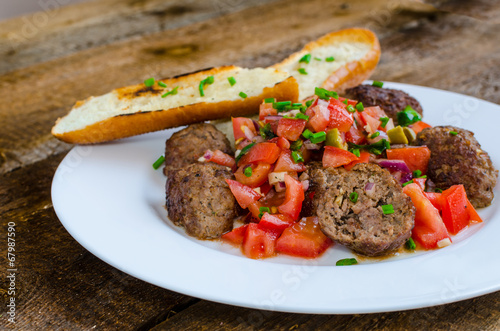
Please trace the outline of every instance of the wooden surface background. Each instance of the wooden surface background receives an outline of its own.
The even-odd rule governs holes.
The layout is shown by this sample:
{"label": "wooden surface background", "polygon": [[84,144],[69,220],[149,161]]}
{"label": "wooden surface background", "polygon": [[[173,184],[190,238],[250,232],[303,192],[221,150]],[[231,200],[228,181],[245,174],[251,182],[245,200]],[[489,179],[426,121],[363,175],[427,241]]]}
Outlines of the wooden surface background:
{"label": "wooden surface background", "polygon": [[[54,212],[50,196],[51,180],[57,166],[72,146],[51,138],[50,130],[56,118],[66,113],[75,101],[107,92],[114,88],[140,82],[149,77],[167,77],[207,67],[229,64],[251,67],[271,65],[302,47],[305,43],[333,30],[354,26],[367,27],[376,32],[381,42],[382,59],[372,78],[434,87],[466,94],[500,104],[500,2],[492,0],[468,1],[392,1],[374,0],[332,1],[200,0],[178,1],[143,0],[103,0],[44,11],[0,23],[0,190],[2,295],[0,327],[27,330],[72,329],[167,330],[171,329],[222,330],[266,329],[297,330],[391,329],[500,330],[500,292],[448,305],[400,312],[358,315],[312,315],[271,312],[236,307],[209,302],[162,289],[131,277],[99,260],[76,242],[61,225]],[[16,325],[7,322],[6,311],[8,281],[6,277],[6,224],[12,220],[16,223],[17,242]]]}

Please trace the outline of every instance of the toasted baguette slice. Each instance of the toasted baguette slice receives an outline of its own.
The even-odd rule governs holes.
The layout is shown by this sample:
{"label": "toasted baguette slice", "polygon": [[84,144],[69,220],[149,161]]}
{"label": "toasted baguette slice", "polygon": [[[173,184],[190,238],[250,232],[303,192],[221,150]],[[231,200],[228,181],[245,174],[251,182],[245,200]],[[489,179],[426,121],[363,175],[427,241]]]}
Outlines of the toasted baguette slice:
{"label": "toasted baguette slice", "polygon": [[[380,44],[375,34],[369,30],[358,28],[352,28],[330,33],[313,42],[309,43],[300,51],[293,54],[281,62],[271,67],[287,72],[298,80],[299,86],[299,101],[314,94],[315,87],[321,87],[341,93],[347,88],[358,85],[370,76],[379,61],[380,55]],[[311,55],[309,63],[299,62],[307,53]],[[301,74],[297,69],[304,68],[306,74]],[[333,61],[329,62],[325,59],[333,57]]]}
{"label": "toasted baguette slice", "polygon": [[[89,98],[75,104],[67,116],[58,119],[51,133],[59,139],[69,143],[84,144],[98,143],[197,122],[235,116],[243,116],[257,113],[262,99],[273,97],[279,100],[298,101],[298,86],[296,80],[287,73],[271,68],[246,69],[233,66],[226,66],[161,80],[168,88],[163,88],[156,83],[151,88],[141,84],[120,88],[101,96]],[[199,86],[201,81],[213,74],[214,82],[204,87],[204,97],[200,96]],[[177,93],[163,97],[161,96],[177,87]],[[236,82],[232,87],[228,80],[229,76],[234,78]],[[247,98],[240,96],[240,92],[246,93]]]}

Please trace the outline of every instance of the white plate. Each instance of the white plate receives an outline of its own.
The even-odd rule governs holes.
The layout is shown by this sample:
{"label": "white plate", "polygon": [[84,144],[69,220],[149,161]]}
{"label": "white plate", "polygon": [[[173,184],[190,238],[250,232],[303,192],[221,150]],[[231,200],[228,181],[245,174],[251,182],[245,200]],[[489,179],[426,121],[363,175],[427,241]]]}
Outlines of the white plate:
{"label": "white plate", "polygon": [[[57,215],[70,234],[88,250],[111,265],[135,277],[167,289],[203,299],[240,306],[279,311],[309,313],[358,313],[381,312],[424,307],[453,302],[500,290],[500,251],[496,245],[500,231],[499,199],[495,200],[492,206],[479,211],[485,222],[468,229],[455,237],[453,245],[438,250],[404,255],[374,263],[367,261],[355,266],[339,267],[333,266],[338,259],[353,256],[347,249],[336,246],[315,261],[282,256],[263,260],[253,260],[243,257],[239,250],[225,243],[194,240],[169,222],[164,207],[165,195],[164,191],[165,179],[161,170],[154,171],[151,165],[164,150],[164,143],[174,130],[169,130],[140,136],[98,146],[77,146],[70,151],[56,171],[52,186],[52,200]],[[472,130],[483,147],[489,153],[496,168],[500,165],[497,124],[500,120],[500,106],[471,97],[429,88],[387,82],[385,86],[405,90],[420,101],[424,109],[424,120],[434,125],[451,124]],[[500,195],[500,185],[496,185],[495,195]]]}

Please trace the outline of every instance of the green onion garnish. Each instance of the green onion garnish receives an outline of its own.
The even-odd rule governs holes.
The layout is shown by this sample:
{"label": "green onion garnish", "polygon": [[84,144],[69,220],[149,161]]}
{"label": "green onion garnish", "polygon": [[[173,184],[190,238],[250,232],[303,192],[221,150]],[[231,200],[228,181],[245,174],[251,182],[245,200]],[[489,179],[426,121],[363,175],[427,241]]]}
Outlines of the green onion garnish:
{"label": "green onion garnish", "polygon": [[443,190],[439,188],[435,188],[435,192],[440,193],[444,192],[443,191]]}
{"label": "green onion garnish", "polygon": [[264,213],[265,212],[270,213],[270,211],[269,207],[259,207],[259,212],[260,212],[258,216],[258,218],[262,218],[262,217]]}
{"label": "green onion garnish", "polygon": [[309,100],[305,103],[306,107],[310,107],[312,104],[314,100],[310,99],[312,100]]}
{"label": "green onion garnish", "polygon": [[158,81],[158,85],[164,88],[168,87],[167,86],[164,82],[160,81]]}
{"label": "green onion garnish", "polygon": [[273,103],[275,102],[275,98],[266,98],[265,100],[264,98],[264,103]]}
{"label": "green onion garnish", "polygon": [[299,68],[298,71],[300,74],[307,75],[308,74],[304,68]]}
{"label": "green onion garnish", "polygon": [[273,108],[278,110],[278,112],[286,110],[287,105],[288,106],[291,106],[292,102],[290,101],[282,101],[278,102],[274,102],[273,104]]}
{"label": "green onion garnish", "polygon": [[358,193],[356,192],[352,192],[349,196],[350,201],[354,203],[356,203],[358,199]]}
{"label": "green onion garnish", "polygon": [[385,128],[387,124],[390,119],[389,117],[382,117],[378,119],[381,121],[381,127],[384,128]]}
{"label": "green onion garnish", "polygon": [[383,87],[383,82],[377,81],[373,81],[372,86],[381,87],[379,88]]}
{"label": "green onion garnish", "polygon": [[150,87],[154,85],[155,81],[155,79],[153,78],[148,78],[150,79],[146,79],[144,82],[145,86]]}
{"label": "green onion garnish", "polygon": [[408,104],[403,111],[397,113],[397,120],[399,125],[403,126],[407,126],[422,120],[422,119],[421,115],[417,112],[410,106]]}
{"label": "green onion garnish", "polygon": [[342,259],[336,262],[336,266],[343,266],[354,265],[358,263],[356,259],[354,258],[345,258],[347,259]]}
{"label": "green onion garnish", "polygon": [[358,111],[359,112],[360,112],[364,111],[364,107],[362,102],[358,102],[355,107]]}
{"label": "green onion garnish", "polygon": [[313,135],[313,133],[308,129],[306,129],[302,134],[302,136],[306,138],[306,139],[310,139]]}
{"label": "green onion garnish", "polygon": [[404,187],[414,182],[413,181],[413,180],[414,179],[410,180],[402,184],[402,187]]}
{"label": "green onion garnish", "polygon": [[411,237],[406,241],[405,246],[408,250],[414,250],[416,249],[416,245],[412,238]]}
{"label": "green onion garnish", "polygon": [[245,146],[238,155],[235,160],[236,162],[237,164],[241,158],[246,154],[247,154],[250,149],[256,144],[254,143],[250,143],[250,144]]}
{"label": "green onion garnish", "polygon": [[346,105],[348,105],[348,100],[346,99],[341,102],[344,103]]}
{"label": "green onion garnish", "polygon": [[383,214],[392,214],[394,213],[394,209],[392,204],[387,204],[389,205],[383,205],[381,206]]}
{"label": "green onion garnish", "polygon": [[338,95],[337,93],[333,91],[329,91],[323,88],[316,87],[315,90],[315,94],[320,98],[324,100],[328,100],[332,97],[336,99],[338,99]]}
{"label": "green onion garnish", "polygon": [[320,142],[322,142],[326,140],[326,132],[322,131],[315,133],[309,138],[311,142],[312,143],[316,144]]}
{"label": "green onion garnish", "polygon": [[320,58],[316,57],[313,58],[318,61],[322,61]]}
{"label": "green onion garnish", "polygon": [[299,139],[295,141],[290,144],[290,149],[293,151],[299,151],[301,148],[303,144],[303,141]]}
{"label": "green onion garnish", "polygon": [[165,162],[165,158],[163,155],[161,156],[154,162],[152,166],[156,170]]}
{"label": "green onion garnish", "polygon": [[351,151],[355,156],[360,157],[360,150],[356,148],[356,149],[351,150]]}
{"label": "green onion garnish", "polygon": [[236,83],[236,81],[234,77],[228,77],[228,80],[231,86],[235,85]]}
{"label": "green onion garnish", "polygon": [[212,75],[213,76],[209,76],[200,82],[199,87],[200,96],[204,96],[204,86],[207,85],[213,84],[214,80],[214,76]]}
{"label": "green onion garnish", "polygon": [[351,105],[347,105],[347,110],[352,113],[353,113],[357,110]]}
{"label": "green onion garnish", "polygon": [[324,60],[327,62],[333,62],[335,60],[334,57],[328,57]]}
{"label": "green onion garnish", "polygon": [[294,162],[295,163],[304,162],[304,160],[302,154],[298,151],[292,151],[291,155]]}
{"label": "green onion garnish", "polygon": [[240,91],[239,96],[243,98],[247,98],[247,94],[243,93],[245,92],[241,92]]}
{"label": "green onion garnish", "polygon": [[303,56],[299,61],[299,63],[306,63],[308,64],[310,62],[311,58],[311,54],[307,54]]}
{"label": "green onion garnish", "polygon": [[177,89],[178,91],[179,86],[176,86],[175,88],[168,92],[162,95],[161,97],[164,98],[170,95],[176,95],[177,93]]}
{"label": "green onion garnish", "polygon": [[454,136],[455,136],[459,133],[455,131],[454,131],[450,131],[449,133]]}
{"label": "green onion garnish", "polygon": [[417,177],[417,178],[421,176],[422,174],[421,170],[417,169],[418,170],[413,171],[413,177]]}
{"label": "green onion garnish", "polygon": [[369,137],[372,139],[373,139],[379,136],[380,134],[380,132],[378,131],[374,133]]}
{"label": "green onion garnish", "polygon": [[300,119],[307,120],[305,121],[309,120],[309,116],[306,115],[302,113],[297,113],[297,116],[296,114],[295,118]]}
{"label": "green onion garnish", "polygon": [[244,174],[246,177],[250,177],[252,176],[252,172],[253,172],[251,167],[250,166],[244,169]]}
{"label": "green onion garnish", "polygon": [[259,128],[259,132],[261,137],[267,140],[269,140],[275,137],[277,137],[276,136],[273,131],[270,123],[266,123],[264,126]]}

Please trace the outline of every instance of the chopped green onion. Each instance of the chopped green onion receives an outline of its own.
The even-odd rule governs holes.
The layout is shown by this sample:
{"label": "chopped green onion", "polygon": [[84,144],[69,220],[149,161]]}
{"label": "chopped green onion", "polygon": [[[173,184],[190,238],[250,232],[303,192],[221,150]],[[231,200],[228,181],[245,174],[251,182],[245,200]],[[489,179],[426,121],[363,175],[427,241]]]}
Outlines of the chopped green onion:
{"label": "chopped green onion", "polygon": [[357,149],[352,149],[351,151],[355,156],[360,157],[360,150],[356,148]]}
{"label": "chopped green onion", "polygon": [[273,103],[275,102],[275,98],[266,98],[265,100],[264,98],[264,103]]}
{"label": "chopped green onion", "polygon": [[303,144],[303,141],[299,139],[295,141],[290,144],[290,149],[293,151],[299,151],[301,148]]}
{"label": "chopped green onion", "polygon": [[303,106],[302,103],[298,102],[300,103],[292,103],[292,107],[295,107],[293,108],[298,109]]}
{"label": "chopped green onion", "polygon": [[337,93],[333,91],[329,91],[323,88],[316,87],[315,90],[315,94],[320,98],[324,100],[328,100],[332,97],[336,99],[338,99],[338,95]]}
{"label": "chopped green onion", "polygon": [[355,107],[356,108],[358,112],[360,112],[364,111],[364,107],[362,102],[358,102]]}
{"label": "chopped green onion", "polygon": [[158,85],[164,88],[168,87],[167,86],[164,82],[160,81],[158,81]]}
{"label": "chopped green onion", "polygon": [[168,92],[162,95],[161,97],[164,98],[170,95],[176,95],[177,93],[177,89],[178,91],[179,86],[176,86],[175,88]]}
{"label": "chopped green onion", "polygon": [[270,123],[266,123],[264,126],[259,128],[259,132],[261,137],[267,140],[274,138],[276,136],[273,131]]}
{"label": "chopped green onion", "polygon": [[449,133],[454,136],[455,136],[459,133],[455,131],[454,131],[450,131]]}
{"label": "chopped green onion", "polygon": [[328,57],[324,60],[327,62],[333,62],[335,60],[334,57]]}
{"label": "chopped green onion", "polygon": [[383,82],[377,81],[373,81],[372,86],[381,87],[379,88],[383,87]]}
{"label": "chopped green onion", "polygon": [[213,76],[209,76],[200,82],[199,87],[200,96],[204,96],[204,86],[207,85],[213,84],[214,80],[214,76],[212,75]]}
{"label": "chopped green onion", "polygon": [[239,96],[243,98],[247,98],[247,94],[243,93],[245,92],[241,92],[240,91]]}
{"label": "chopped green onion", "polygon": [[408,250],[414,250],[416,249],[416,245],[412,238],[411,237],[406,241],[405,246]]}
{"label": "chopped green onion", "polygon": [[354,258],[345,258],[347,259],[342,259],[337,261],[336,264],[336,266],[343,266],[354,265],[358,263],[356,259]]}
{"label": "chopped green onion", "polygon": [[378,119],[381,121],[381,127],[384,128],[385,128],[387,124],[390,119],[389,117],[382,117]]}
{"label": "chopped green onion", "polygon": [[270,213],[270,208],[268,207],[259,207],[259,212],[260,212],[258,216],[258,218],[262,218],[262,217],[264,213],[265,212]]}
{"label": "chopped green onion", "polygon": [[443,191],[443,190],[439,188],[435,188],[435,192],[440,193],[444,192]]}
{"label": "chopped green onion", "polygon": [[367,145],[360,145],[352,143],[349,143],[349,145],[350,149],[357,148],[367,150],[371,153],[378,155],[382,154],[383,151],[390,148],[390,143],[385,139],[381,139],[381,140],[373,144]]}
{"label": "chopped green onion", "polygon": [[352,113],[356,112],[356,109],[351,105],[347,105],[347,110]]}
{"label": "chopped green onion", "polygon": [[310,139],[313,135],[313,133],[308,129],[306,129],[302,134],[302,136],[306,138],[306,139]]}
{"label": "chopped green onion", "polygon": [[380,134],[380,132],[378,131],[374,133],[369,137],[372,139],[373,139],[379,136]]}
{"label": "chopped green onion", "polygon": [[420,114],[414,110],[411,106],[407,105],[403,111],[397,113],[397,116],[398,124],[402,126],[406,126],[410,125],[419,121],[421,121],[422,118]]}
{"label": "chopped green onion", "polygon": [[304,162],[304,161],[303,157],[301,153],[297,151],[292,151],[291,155],[294,162],[295,163]]}
{"label": "chopped green onion", "polygon": [[235,160],[236,162],[237,164],[241,158],[246,154],[247,154],[250,149],[256,144],[254,143],[250,143],[250,144],[245,146],[238,155]]}
{"label": "chopped green onion", "polygon": [[300,74],[307,75],[308,74],[304,68],[299,68],[298,71]]}
{"label": "chopped green onion", "polygon": [[358,193],[356,192],[352,192],[349,196],[350,201],[354,203],[356,203],[358,199]]}
{"label": "chopped green onion", "polygon": [[309,138],[311,142],[312,143],[316,144],[322,142],[326,140],[326,132],[322,131],[315,133]]}
{"label": "chopped green onion", "polygon": [[305,103],[306,107],[310,107],[312,104],[314,100],[310,99],[312,100],[309,100]]}
{"label": "chopped green onion", "polygon": [[295,117],[295,118],[300,119],[307,120],[305,121],[309,120],[309,116],[306,115],[302,113],[298,113]]}
{"label": "chopped green onion", "polygon": [[418,169],[414,171],[413,172],[413,177],[417,177],[417,178],[421,176],[422,175],[422,171]]}
{"label": "chopped green onion", "polygon": [[250,177],[252,176],[252,172],[253,172],[251,167],[250,166],[244,169],[244,174],[246,177]]}
{"label": "chopped green onion", "polygon": [[291,106],[291,101],[279,101],[281,102],[277,102],[273,103],[273,108],[274,108],[278,110],[278,112],[286,110],[287,105],[288,106]]}
{"label": "chopped green onion", "polygon": [[148,78],[150,79],[146,79],[144,82],[145,86],[150,87],[154,85],[155,81],[155,79],[153,78]]}
{"label": "chopped green onion", "polygon": [[383,213],[387,215],[388,214],[392,214],[394,213],[394,209],[392,204],[387,204],[389,205],[383,205],[381,206],[382,210]]}
{"label": "chopped green onion", "polygon": [[307,54],[303,56],[299,61],[299,63],[306,63],[308,64],[310,62],[311,58],[311,54]]}
{"label": "chopped green onion", "polygon": [[154,162],[152,166],[156,170],[165,162],[165,158],[163,155],[161,156]]}
{"label": "chopped green onion", "polygon": [[228,81],[230,84],[232,86],[236,84],[236,82],[235,78],[231,76],[232,77],[228,77]]}
{"label": "chopped green onion", "polygon": [[346,99],[343,101],[341,102],[344,103],[346,105],[348,105],[348,100]]}
{"label": "chopped green onion", "polygon": [[320,58],[316,57],[313,58],[318,61],[322,61]]}
{"label": "chopped green onion", "polygon": [[402,187],[404,187],[412,183],[413,183],[413,179],[411,180],[406,182],[402,184]]}

